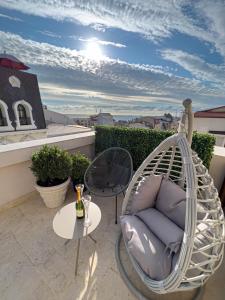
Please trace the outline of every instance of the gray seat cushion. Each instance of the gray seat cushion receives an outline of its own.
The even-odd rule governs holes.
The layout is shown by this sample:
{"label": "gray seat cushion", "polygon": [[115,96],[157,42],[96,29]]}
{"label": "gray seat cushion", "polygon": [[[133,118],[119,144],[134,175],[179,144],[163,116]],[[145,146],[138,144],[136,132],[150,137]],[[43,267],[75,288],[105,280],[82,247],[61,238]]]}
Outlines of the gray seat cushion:
{"label": "gray seat cushion", "polygon": [[170,180],[169,179],[165,179],[163,178],[157,198],[156,203],[156,209],[160,211],[181,228],[184,229],[185,225],[186,203],[186,192],[183,190],[177,185]]}
{"label": "gray seat cushion", "polygon": [[179,249],[183,239],[183,230],[179,227],[167,217],[157,210],[153,208],[149,208],[141,211],[136,214],[148,227],[153,233],[156,236],[165,244],[167,248],[169,248],[171,252],[178,252]]}
{"label": "gray seat cushion", "polygon": [[140,266],[143,271],[152,279],[157,280],[163,280],[170,274],[172,257],[167,249],[166,252],[166,247],[148,228],[138,217],[131,215],[125,215],[121,217],[121,225],[124,239],[127,245],[129,251],[132,256],[137,262]]}
{"label": "gray seat cushion", "polygon": [[159,192],[160,187],[162,179],[162,175],[157,175],[151,174],[150,176],[146,177],[142,177],[142,179],[138,184],[137,188],[134,194],[133,193],[132,205],[131,209],[132,213],[135,213],[139,211],[150,207],[154,207],[158,192]]}

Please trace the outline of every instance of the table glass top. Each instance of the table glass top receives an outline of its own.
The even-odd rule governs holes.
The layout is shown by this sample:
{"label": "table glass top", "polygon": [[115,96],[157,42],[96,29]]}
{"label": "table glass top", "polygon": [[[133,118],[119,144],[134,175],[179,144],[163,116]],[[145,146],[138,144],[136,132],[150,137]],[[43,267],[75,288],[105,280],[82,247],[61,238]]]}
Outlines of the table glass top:
{"label": "table glass top", "polygon": [[100,209],[95,203],[91,202],[89,208],[89,218],[91,221],[91,225],[88,227],[84,227],[84,218],[82,219],[77,219],[76,217],[76,213],[75,202],[73,202],[67,205],[66,205],[59,210],[56,214],[53,220],[53,228],[56,234],[63,238],[68,239],[78,239],[83,237],[89,234],[94,231],[100,222],[101,218],[101,211]]}

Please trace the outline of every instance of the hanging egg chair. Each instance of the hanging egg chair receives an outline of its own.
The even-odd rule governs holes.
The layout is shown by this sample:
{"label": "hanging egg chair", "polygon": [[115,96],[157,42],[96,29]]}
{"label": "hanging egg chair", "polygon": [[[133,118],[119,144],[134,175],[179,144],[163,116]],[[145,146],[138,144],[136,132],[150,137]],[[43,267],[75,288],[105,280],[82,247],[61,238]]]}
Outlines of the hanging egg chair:
{"label": "hanging egg chair", "polygon": [[[186,196],[185,203],[186,208],[184,218],[185,219],[182,238],[180,248],[176,255],[176,260],[169,273],[165,278],[159,280],[153,279],[142,268],[139,263],[130,250],[127,239],[122,232],[126,250],[133,266],[143,283],[153,292],[159,294],[163,294],[185,290],[189,290],[201,287],[208,279],[219,267],[223,259],[224,245],[224,216],[217,190],[214,185],[213,180],[199,157],[191,148],[193,116],[191,108],[191,99],[186,99],[183,103],[185,109],[180,123],[178,132],[165,140],[145,159],[134,175],[127,189],[122,208],[122,218],[128,216],[133,216],[132,203],[140,182],[153,174],[163,176],[177,185],[183,190]],[[123,267],[119,252],[119,245],[121,241],[121,233],[116,245],[116,256],[118,267],[122,277],[130,288],[134,291],[139,299],[145,299],[145,297],[136,291]],[[188,122],[188,133],[186,134],[185,128],[186,118]],[[200,238],[204,239],[204,243],[199,242]],[[170,195],[167,195],[166,202]]]}

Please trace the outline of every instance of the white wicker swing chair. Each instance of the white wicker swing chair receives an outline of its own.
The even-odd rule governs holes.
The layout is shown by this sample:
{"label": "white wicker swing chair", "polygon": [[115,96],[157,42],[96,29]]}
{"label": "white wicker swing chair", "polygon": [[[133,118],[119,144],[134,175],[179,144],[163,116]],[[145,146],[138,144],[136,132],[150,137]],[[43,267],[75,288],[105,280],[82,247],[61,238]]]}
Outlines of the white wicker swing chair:
{"label": "white wicker swing chair", "polygon": [[[131,209],[132,195],[136,190],[138,184],[142,177],[146,177],[153,173],[156,174],[164,174],[174,182],[183,188],[186,192],[186,213],[184,234],[179,256],[175,266],[167,278],[160,281],[153,280],[149,277],[145,273],[134,258],[129,252],[125,239],[124,240],[126,250],[134,268],[145,285],[153,292],[159,294],[163,294],[185,290],[189,290],[199,288],[204,285],[207,280],[219,267],[223,259],[224,245],[224,216],[217,190],[214,185],[213,180],[199,157],[191,148],[193,116],[191,108],[191,100],[187,99],[183,102],[185,109],[180,125],[178,133],[166,139],[145,159],[134,175],[129,185],[123,202],[122,215],[131,214]],[[120,256],[120,251],[121,233],[116,243],[116,257],[118,268],[124,281],[139,299],[147,299],[134,287],[125,271]],[[195,239],[198,233],[198,224],[202,223],[208,225],[201,233],[207,238],[208,244],[201,248],[195,243]],[[200,263],[196,263],[192,256],[199,254],[204,258]],[[186,138],[185,126],[186,116],[188,116],[188,132]],[[195,270],[198,275],[190,277],[190,270]],[[198,215],[205,216],[199,220]]]}

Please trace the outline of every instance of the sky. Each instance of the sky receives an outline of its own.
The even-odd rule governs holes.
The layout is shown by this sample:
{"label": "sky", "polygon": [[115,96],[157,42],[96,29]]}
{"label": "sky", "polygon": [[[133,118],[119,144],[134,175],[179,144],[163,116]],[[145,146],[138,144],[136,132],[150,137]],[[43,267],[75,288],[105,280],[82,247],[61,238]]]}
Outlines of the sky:
{"label": "sky", "polygon": [[114,115],[160,115],[166,112],[170,112],[175,115],[180,113],[182,109],[182,101],[186,98],[192,98],[194,111],[225,105],[225,0],[219,0],[150,0],[88,0],[84,1],[78,0],[0,0],[0,52],[4,51],[15,56],[30,67],[29,72],[37,74],[42,101],[49,109],[68,114],[92,114],[100,111],[105,112],[110,112]]}

